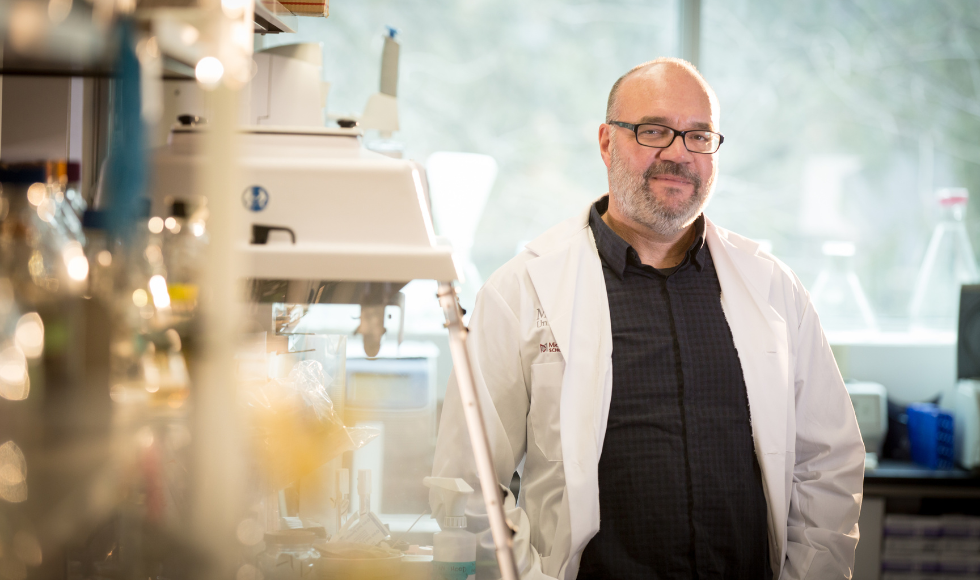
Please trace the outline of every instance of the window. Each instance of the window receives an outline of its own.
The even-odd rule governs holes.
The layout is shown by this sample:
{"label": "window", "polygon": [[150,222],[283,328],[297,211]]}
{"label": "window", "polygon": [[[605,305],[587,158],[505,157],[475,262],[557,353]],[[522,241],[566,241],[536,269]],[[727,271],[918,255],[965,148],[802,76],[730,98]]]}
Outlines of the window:
{"label": "window", "polygon": [[[611,84],[624,72],[639,62],[674,52],[677,42],[676,0],[587,2],[498,0],[431,3],[369,0],[361,2],[335,2],[328,20],[301,18],[299,35],[265,36],[265,47],[281,42],[318,41],[324,44],[324,79],[332,84],[327,106],[330,113],[360,113],[369,95],[377,91],[384,25],[396,27],[401,48],[398,94],[401,128],[394,137],[405,144],[405,156],[424,162],[433,151],[455,151],[488,154],[498,161],[498,176],[475,234],[473,259],[484,279],[515,254],[519,244],[533,239],[549,227],[583,210],[589,202],[607,190],[605,168],[598,152],[597,138]],[[465,289],[463,305],[472,300],[472,289]]]}
{"label": "window", "polygon": [[[820,250],[829,240],[855,243],[854,269],[883,328],[906,326],[912,288],[939,211],[933,195],[941,187],[965,187],[980,197],[980,12],[970,0],[927,2],[880,0],[835,0],[786,3],[773,0],[702,0],[700,68],[720,96],[725,144],[721,151],[721,174],[708,214],[716,223],[753,238],[770,240],[775,255],[786,261],[811,288],[826,260]],[[406,156],[422,161],[435,151],[479,152],[495,157],[500,171],[475,234],[473,259],[484,278],[515,254],[518,245],[575,213],[607,189],[605,170],[598,153],[597,134],[610,84],[633,65],[658,56],[678,54],[678,7],[677,0],[586,2],[499,0],[438,3],[369,1],[335,3],[330,19],[301,19],[300,34],[264,38],[265,45],[311,39],[324,43],[324,77],[332,86],[328,106],[330,113],[361,112],[368,96],[377,90],[383,25],[395,26],[402,44],[399,95],[402,130],[395,137],[405,144]],[[980,235],[980,199],[969,205],[966,221],[973,241]]]}
{"label": "window", "polygon": [[883,329],[905,327],[914,283],[939,213],[934,191],[946,187],[967,187],[974,195],[965,218],[973,241],[977,240],[980,211],[980,12],[972,2],[896,2],[888,0],[838,0],[786,3],[767,0],[705,0],[702,8],[701,69],[720,97],[725,144],[721,156],[721,173],[709,213],[715,221],[744,235],[772,240],[774,254],[788,263],[811,288],[825,260],[820,251],[825,241],[849,241],[855,244],[854,268]]}

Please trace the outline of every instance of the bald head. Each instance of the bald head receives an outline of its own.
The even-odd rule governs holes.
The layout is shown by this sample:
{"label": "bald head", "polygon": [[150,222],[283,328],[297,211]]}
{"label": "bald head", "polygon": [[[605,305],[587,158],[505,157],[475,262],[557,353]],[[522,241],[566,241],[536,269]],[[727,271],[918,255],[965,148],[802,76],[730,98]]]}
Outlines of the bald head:
{"label": "bald head", "polygon": [[610,92],[607,103],[606,121],[618,120],[621,113],[620,101],[622,91],[635,89],[656,91],[658,86],[664,83],[678,83],[693,84],[694,93],[700,93],[706,101],[711,111],[711,115],[716,123],[718,122],[719,110],[717,97],[712,89],[695,67],[685,60],[671,57],[661,57],[638,65],[617,79]]}
{"label": "bald head", "polygon": [[[687,62],[677,59],[658,59],[634,68],[616,82],[609,97],[607,121],[599,127],[600,152],[608,170],[610,220],[617,220],[646,235],[676,241],[691,225],[707,204],[713,189],[718,163],[717,151],[702,153],[688,149],[688,138],[697,139],[698,131],[719,132],[719,110],[716,96],[698,72]],[[662,146],[641,143],[640,129],[644,127],[643,140],[650,140],[656,125],[661,127],[659,136],[673,131],[674,139]],[[688,136],[676,139],[680,131]]]}

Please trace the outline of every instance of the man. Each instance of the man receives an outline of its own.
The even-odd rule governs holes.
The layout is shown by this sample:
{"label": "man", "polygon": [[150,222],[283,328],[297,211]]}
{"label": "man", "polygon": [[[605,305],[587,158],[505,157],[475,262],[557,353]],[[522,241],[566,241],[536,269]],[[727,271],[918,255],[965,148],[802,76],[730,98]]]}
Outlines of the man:
{"label": "man", "polygon": [[[469,347],[498,475],[504,485],[516,469],[522,476],[519,500],[508,497],[508,515],[517,526],[515,554],[524,578],[598,578],[850,578],[862,495],[864,448],[846,390],[807,293],[791,270],[752,242],[714,225],[701,214],[713,190],[720,144],[718,99],[699,73],[684,60],[660,59],[635,67],[614,84],[598,141],[608,171],[609,192],[582,214],[548,231],[492,276],[481,291],[471,317]],[[461,477],[478,486],[455,382],[447,390],[434,465],[436,475]],[[471,531],[487,529],[482,497],[476,492],[468,505]],[[492,551],[492,541],[486,532],[481,545]]]}

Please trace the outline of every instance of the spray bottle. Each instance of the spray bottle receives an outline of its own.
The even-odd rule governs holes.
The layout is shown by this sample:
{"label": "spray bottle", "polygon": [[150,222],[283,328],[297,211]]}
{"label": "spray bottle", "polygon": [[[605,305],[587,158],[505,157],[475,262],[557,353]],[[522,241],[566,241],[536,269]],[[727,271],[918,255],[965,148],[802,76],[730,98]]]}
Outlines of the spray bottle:
{"label": "spray bottle", "polygon": [[433,580],[476,580],[476,535],[466,530],[467,525],[465,510],[469,494],[473,493],[474,489],[461,478],[426,477],[422,482],[434,492],[431,502],[434,514],[443,515],[438,522],[442,531],[433,536]]}

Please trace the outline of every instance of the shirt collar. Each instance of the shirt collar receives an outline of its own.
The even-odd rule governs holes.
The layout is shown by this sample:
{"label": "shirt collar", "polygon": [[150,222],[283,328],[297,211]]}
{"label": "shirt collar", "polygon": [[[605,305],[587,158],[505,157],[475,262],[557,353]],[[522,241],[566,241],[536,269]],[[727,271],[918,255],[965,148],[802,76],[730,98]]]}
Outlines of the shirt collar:
{"label": "shirt collar", "polygon": [[[608,210],[609,198],[607,194],[594,203],[591,209],[589,223],[594,235],[598,251],[602,259],[614,272],[619,278],[623,277],[627,265],[631,262],[636,266],[642,265],[635,250],[603,221],[601,216]],[[704,258],[700,251],[704,245],[705,218],[702,213],[694,222],[696,236],[688,250],[685,259],[678,267],[684,265],[689,261],[694,265],[698,272],[702,271],[704,264]]]}

